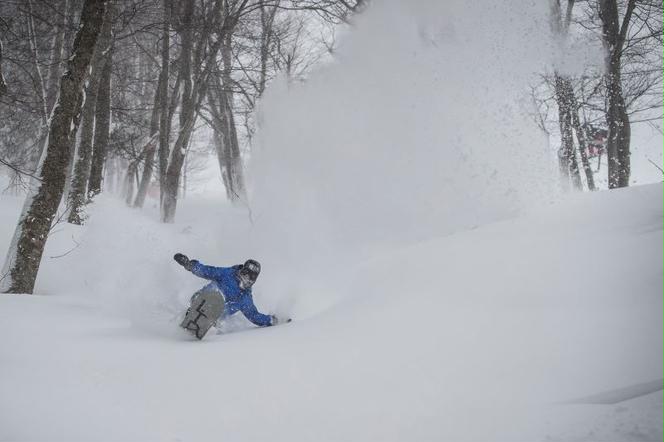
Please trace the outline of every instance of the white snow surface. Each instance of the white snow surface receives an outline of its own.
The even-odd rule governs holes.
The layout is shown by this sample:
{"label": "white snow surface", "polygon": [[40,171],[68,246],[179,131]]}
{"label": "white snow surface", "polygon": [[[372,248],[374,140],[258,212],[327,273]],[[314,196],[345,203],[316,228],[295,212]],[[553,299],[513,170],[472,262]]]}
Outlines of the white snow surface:
{"label": "white snow surface", "polygon": [[[178,331],[174,317],[202,281],[186,273],[169,258],[178,249],[219,266],[239,262],[239,251],[208,239],[208,234],[245,216],[227,208],[211,211],[209,201],[184,201],[181,220],[173,225],[158,224],[156,213],[139,213],[110,198],[99,198],[86,227],[58,225],[48,244],[35,295],[0,295],[0,440],[225,440],[284,440],[627,441],[662,440],[662,391],[621,402],[601,405],[569,403],[588,396],[662,378],[662,185],[650,185],[623,190],[570,196],[566,201],[531,211],[523,216],[385,250],[362,262],[342,262],[326,280],[289,287],[282,282],[296,275],[278,275],[267,265],[256,287],[256,302],[262,311],[293,315],[292,324],[255,330],[244,320],[235,321],[232,332],[195,341]],[[2,197],[3,248],[11,239],[12,211],[18,217],[20,199]],[[320,286],[339,292],[333,305]]]}

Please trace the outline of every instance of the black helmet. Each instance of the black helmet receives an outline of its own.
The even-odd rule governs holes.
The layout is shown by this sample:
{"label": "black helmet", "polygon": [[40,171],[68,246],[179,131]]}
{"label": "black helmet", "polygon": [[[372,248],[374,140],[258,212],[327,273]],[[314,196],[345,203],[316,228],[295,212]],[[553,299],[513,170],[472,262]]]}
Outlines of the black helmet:
{"label": "black helmet", "polygon": [[241,266],[238,273],[240,281],[241,288],[248,288],[252,286],[255,282],[260,272],[260,264],[255,260],[249,259]]}

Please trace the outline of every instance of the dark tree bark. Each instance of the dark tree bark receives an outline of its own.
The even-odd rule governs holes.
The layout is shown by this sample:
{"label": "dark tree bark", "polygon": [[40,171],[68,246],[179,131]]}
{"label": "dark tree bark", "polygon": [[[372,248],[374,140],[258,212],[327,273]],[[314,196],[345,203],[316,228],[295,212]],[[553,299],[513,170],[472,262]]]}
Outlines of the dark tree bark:
{"label": "dark tree bark", "polygon": [[582,184],[578,164],[573,136],[572,116],[573,104],[573,89],[570,97],[571,86],[569,80],[555,73],[555,91],[559,117],[559,121],[561,137],[561,146],[559,156],[561,163],[560,167],[563,172],[564,179],[570,178],[574,189],[582,190]]}
{"label": "dark tree bark", "polygon": [[[280,4],[280,0],[276,0],[273,5],[268,5],[261,3],[260,7],[261,29],[260,62],[260,71],[259,80],[257,86],[257,96],[261,97],[264,93],[267,82],[267,77],[268,61],[274,35],[274,21]],[[227,71],[226,64],[224,62],[224,70]],[[230,46],[230,34],[229,39],[228,46]],[[222,53],[224,50],[222,47]]]}
{"label": "dark tree bark", "polygon": [[[168,81],[170,77],[170,29],[172,10],[171,0],[164,0],[164,29],[162,35],[161,68],[162,68],[161,74],[167,80],[161,83],[160,98],[159,143],[159,169],[160,199],[160,208],[163,202],[163,191],[165,184],[166,171],[168,166],[168,159],[170,151],[170,132],[173,113],[169,105],[168,90],[169,90]],[[176,82],[175,91],[179,90],[179,80]],[[172,95],[176,96],[177,92]],[[177,101],[173,100],[174,104]]]}
{"label": "dark tree bark", "polygon": [[576,134],[579,145],[579,151],[589,191],[595,191],[596,189],[594,178],[594,174],[588,158],[588,153],[585,133],[581,125],[579,117],[579,106],[574,93],[571,82],[568,82],[568,86],[569,90],[568,93],[572,100],[571,107],[571,123]]}
{"label": "dark tree bark", "polygon": [[56,34],[53,39],[50,60],[51,64],[48,68],[46,90],[46,103],[49,116],[57,97],[58,87],[58,83],[64,63],[62,62],[65,45],[65,38],[66,30],[70,25],[71,18],[70,11],[70,0],[64,0],[64,3],[59,4],[65,12],[59,17],[58,29]]}
{"label": "dark tree bark", "polygon": [[180,183],[180,178],[186,152],[193,130],[196,118],[196,114],[195,110],[192,106],[187,109],[183,109],[187,119],[183,122],[183,126],[180,127],[180,131],[172,152],[166,174],[165,187],[163,191],[163,204],[161,217],[162,222],[171,223],[174,221],[177,204],[177,195]]}
{"label": "dark tree bark", "polygon": [[26,198],[24,209],[19,220],[5,265],[1,289],[9,293],[32,293],[49,231],[62,196],[69,153],[69,141],[72,123],[76,114],[86,71],[90,63],[98,36],[102,27],[107,0],[86,0],[81,15],[81,22],[74,41],[72,57],[68,60],[68,67],[60,82],[60,92],[58,101],[55,105],[50,124],[47,148],[37,174],[40,180],[33,193]]}
{"label": "dark tree bark", "polygon": [[38,148],[33,150],[31,157],[31,169],[36,170],[45,147],[47,131],[48,131],[48,114],[46,92],[46,87],[40,64],[41,64],[37,39],[37,35],[32,4],[32,0],[27,0],[27,20],[28,37],[32,62],[32,78],[34,90],[39,103],[39,112],[41,123],[36,139]]}
{"label": "dark tree bark", "polygon": [[82,224],[84,220],[83,211],[88,199],[87,190],[91,167],[97,98],[106,52],[109,48],[111,36],[111,20],[107,10],[104,23],[96,46],[91,64],[91,71],[85,93],[85,100],[82,119],[80,142],[77,150],[77,154],[70,192],[68,196],[69,211],[68,222],[74,224]]}
{"label": "dark tree bark", "polygon": [[37,38],[37,33],[32,5],[32,0],[26,0],[27,10],[28,10],[27,23],[31,55],[33,59],[33,75],[34,89],[39,100],[40,114],[42,122],[44,133],[48,123],[48,114],[46,92],[46,86],[40,65],[40,59]]}
{"label": "dark tree bark", "polygon": [[580,176],[578,163],[575,152],[576,150],[573,139],[573,134],[576,134],[579,147],[578,151],[586,178],[588,189],[592,191],[596,190],[593,172],[588,159],[587,152],[586,138],[579,119],[579,107],[571,81],[569,78],[556,74],[555,81],[556,99],[558,105],[562,147],[561,157],[563,163],[561,167],[565,166],[568,172],[565,176],[570,177],[575,188],[581,189],[582,185]]}
{"label": "dark tree bark", "polygon": [[[574,142],[572,122],[572,116],[574,96],[570,80],[554,69],[554,89],[558,112],[558,116],[561,138],[561,146],[558,153],[559,163],[564,188],[568,189],[571,181],[572,188],[579,190],[583,189],[576,156],[576,150]],[[568,0],[565,15],[561,9],[560,0],[551,0],[551,27],[554,34],[562,40],[568,37],[567,36],[574,0]]]}
{"label": "dark tree bark", "polygon": [[0,97],[2,97],[7,91],[7,86],[2,72],[3,48],[2,42],[0,40]]}
{"label": "dark tree bark", "polygon": [[64,42],[64,47],[63,51],[65,55],[67,54],[71,54],[73,50],[73,44],[75,37],[76,26],[74,24],[75,19],[76,15],[76,11],[80,8],[82,4],[82,0],[68,0],[68,9],[66,10],[67,20],[67,26],[65,27]]}
{"label": "dark tree bark", "polygon": [[628,0],[626,11],[621,25],[616,0],[598,0],[599,8],[599,15],[602,22],[602,33],[604,45],[607,52],[605,80],[608,103],[606,117],[609,132],[607,144],[608,174],[609,188],[625,187],[629,185],[630,169],[630,145],[631,129],[622,88],[621,69],[621,56],[632,14],[636,5],[636,0]]}
{"label": "dark tree bark", "polygon": [[181,79],[183,87],[181,102],[179,132],[175,145],[170,155],[161,192],[161,222],[174,222],[180,177],[186,151],[196,119],[194,89],[192,74],[193,38],[193,31],[192,27],[193,21],[194,3],[186,3],[181,18],[179,32],[182,44],[178,74]]}
{"label": "dark tree bark", "polygon": [[90,175],[88,185],[88,194],[92,196],[99,194],[101,189],[103,170],[107,155],[107,151],[110,132],[111,106],[111,81],[113,50],[110,47],[105,57],[102,70],[100,75],[99,88],[97,94],[97,101],[95,111],[95,122],[93,151],[91,163]]}

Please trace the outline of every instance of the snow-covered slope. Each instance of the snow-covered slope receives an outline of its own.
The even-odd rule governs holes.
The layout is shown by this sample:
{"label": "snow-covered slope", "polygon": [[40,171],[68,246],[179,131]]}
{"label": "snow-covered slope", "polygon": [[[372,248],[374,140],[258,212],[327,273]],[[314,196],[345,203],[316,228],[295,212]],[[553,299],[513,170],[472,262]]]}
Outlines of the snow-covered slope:
{"label": "snow-covered slope", "polygon": [[[375,250],[368,260],[342,262],[325,276],[297,279],[295,273],[278,275],[267,265],[257,285],[256,302],[262,310],[294,315],[294,323],[267,329],[252,329],[242,320],[231,326],[237,332],[211,336],[198,343],[178,332],[174,318],[201,281],[181,270],[169,257],[179,249],[218,265],[230,265],[241,258],[243,236],[228,237],[220,227],[244,222],[244,214],[191,201],[178,224],[165,226],[108,198],[99,200],[86,227],[59,226],[50,241],[35,296],[0,295],[0,440],[356,440],[553,441],[662,440],[662,391],[645,394],[661,386],[662,362],[662,185],[652,185],[624,190],[571,196],[567,201],[513,219],[398,248]],[[592,395],[627,388],[608,404],[590,404]],[[6,197],[1,200],[3,217],[20,204]],[[3,221],[0,249],[11,236],[9,221]],[[638,398],[629,398],[641,383],[650,383]]]}

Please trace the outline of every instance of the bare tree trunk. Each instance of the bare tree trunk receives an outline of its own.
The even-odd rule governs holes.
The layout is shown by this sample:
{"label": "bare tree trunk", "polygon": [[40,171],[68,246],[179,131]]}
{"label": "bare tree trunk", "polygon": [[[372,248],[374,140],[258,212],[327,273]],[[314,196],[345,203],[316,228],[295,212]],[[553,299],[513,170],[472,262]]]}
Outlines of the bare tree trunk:
{"label": "bare tree trunk", "polygon": [[0,97],[7,93],[7,87],[6,82],[4,76],[2,72],[3,48],[3,46],[1,40],[0,43]]}
{"label": "bare tree trunk", "polygon": [[36,148],[30,158],[31,168],[36,170],[43,151],[45,147],[47,131],[48,131],[48,116],[46,92],[46,87],[40,64],[38,48],[36,37],[36,31],[32,6],[32,0],[27,0],[28,12],[27,23],[30,51],[33,61],[33,84],[36,94],[39,99],[39,103],[41,124],[37,136]]}
{"label": "bare tree trunk", "polygon": [[274,34],[274,30],[273,26],[275,17],[281,0],[276,0],[273,5],[268,5],[261,3],[260,7],[261,27],[260,69],[260,74],[257,89],[257,93],[258,97],[261,97],[265,90],[267,78],[268,61]]}
{"label": "bare tree trunk", "polygon": [[[154,162],[157,149],[156,141],[151,143],[149,149],[146,153],[143,170],[138,187],[136,198],[133,203],[133,207],[139,208],[143,207],[149,186],[152,178],[154,166]],[[158,137],[159,119],[159,107],[160,105],[158,101],[160,96],[159,90],[157,90],[155,94],[155,101],[151,118],[150,133],[150,138],[154,140]]]}
{"label": "bare tree trunk", "polygon": [[[560,110],[561,102],[564,109],[565,131],[571,132],[572,128],[576,135],[579,147],[579,153],[586,178],[587,184],[590,191],[596,190],[593,172],[588,159],[587,150],[586,137],[581,125],[579,117],[579,107],[571,80],[567,77],[557,76],[561,90],[562,99],[558,103]],[[580,175],[578,178],[574,177],[574,182],[578,181],[579,188],[581,188]],[[573,164],[570,169],[576,168],[578,174],[578,164]],[[565,137],[571,137],[571,133],[567,133]],[[571,141],[571,148],[574,149],[573,141]]]}
{"label": "bare tree trunk", "polygon": [[232,93],[228,91],[231,81],[230,76],[223,75],[227,84],[226,88],[216,79],[215,89],[208,94],[212,117],[215,144],[220,170],[229,200],[233,202],[246,200],[246,191],[242,161],[232,105]]}
{"label": "bare tree trunk", "polygon": [[134,187],[136,178],[138,171],[138,161],[133,161],[129,163],[125,177],[125,182],[123,187],[125,195],[125,201],[126,205],[131,206],[134,196]]}
{"label": "bare tree trunk", "polygon": [[185,154],[184,163],[182,173],[182,178],[183,176],[180,197],[180,199],[185,199],[187,194],[187,190],[188,166],[188,157],[189,157],[186,152]]}
{"label": "bare tree trunk", "polygon": [[73,22],[75,21],[76,12],[81,5],[82,4],[81,0],[68,0],[68,8],[66,12],[67,17],[67,26],[65,27],[64,42],[64,55],[72,53],[74,39],[75,37],[75,27]]}
{"label": "bare tree trunk", "polygon": [[[246,200],[246,191],[242,159],[240,151],[233,106],[233,81],[231,74],[233,68],[232,59],[232,28],[222,38],[221,54],[223,69],[220,81],[218,76],[214,78],[214,87],[208,94],[208,100],[212,117],[215,145],[222,178],[229,200],[234,203]],[[257,91],[260,97],[264,89],[266,78],[266,61],[267,47],[276,10],[276,6],[265,12],[264,5],[261,10],[262,36],[261,73],[257,87]]]}
{"label": "bare tree trunk", "polygon": [[101,192],[101,187],[104,165],[106,161],[108,143],[110,132],[111,106],[111,80],[113,51],[110,47],[104,59],[102,70],[100,74],[99,88],[97,94],[97,101],[95,111],[94,143],[91,164],[88,186],[88,194],[92,196]]}
{"label": "bare tree trunk", "polygon": [[561,136],[561,151],[559,155],[561,162],[561,169],[565,167],[567,172],[562,176],[571,178],[571,183],[574,189],[582,190],[582,184],[576,156],[576,151],[573,138],[572,115],[572,98],[569,93],[571,86],[567,79],[555,73],[555,90],[559,116],[559,121]]}
{"label": "bare tree trunk", "polygon": [[572,89],[570,93],[573,98],[573,105],[571,111],[571,121],[575,131],[579,145],[579,151],[589,191],[595,191],[596,189],[593,171],[589,162],[585,132],[581,126],[578,111],[578,105],[574,96],[574,92]]}
{"label": "bare tree trunk", "polygon": [[631,128],[629,117],[627,113],[621,84],[619,67],[613,67],[612,72],[608,73],[606,77],[608,100],[608,110],[606,116],[609,133],[607,143],[608,172],[609,180],[609,188],[625,187],[629,185],[630,171],[630,150]]}
{"label": "bare tree trunk", "polygon": [[233,186],[226,165],[231,162],[227,156],[227,152],[224,147],[223,135],[214,127],[213,132],[215,146],[223,184],[226,191],[226,195],[229,201],[234,201],[235,196],[233,190]]}
{"label": "bare tree trunk", "polygon": [[[234,99],[232,90],[233,82],[231,75],[232,69],[232,33],[228,32],[224,39],[224,43],[221,48],[222,59],[224,68],[222,77],[224,87],[221,91],[220,101],[222,114],[221,122],[223,123],[221,127],[225,148],[227,152],[226,156],[228,159],[227,168],[229,175],[229,181],[232,187],[233,201],[246,200],[246,191],[242,159],[239,144],[233,106]],[[270,28],[276,9],[272,11],[272,18],[269,24]]]}
{"label": "bare tree trunk", "polygon": [[34,86],[40,101],[40,115],[43,127],[47,127],[48,116],[45,81],[40,67],[39,54],[36,39],[36,31],[34,21],[32,6],[32,0],[27,0],[28,12],[28,26],[31,54],[33,58],[34,68],[34,76],[35,86]]}
{"label": "bare tree trunk", "polygon": [[97,98],[105,54],[109,48],[111,35],[110,7],[106,13],[104,23],[96,46],[91,64],[91,71],[85,93],[85,101],[83,109],[83,117],[81,129],[81,134],[70,192],[68,197],[69,211],[68,222],[74,224],[82,224],[84,220],[83,210],[87,202],[87,186],[91,171],[93,142]]}
{"label": "bare tree trunk", "polygon": [[166,175],[165,188],[163,194],[162,222],[170,223],[174,221],[177,204],[177,195],[180,183],[180,177],[187,147],[191,137],[196,118],[196,114],[191,109],[186,113],[189,119],[184,122],[184,126],[180,128],[180,132],[173,149]]}
{"label": "bare tree trunk", "polygon": [[68,196],[68,203],[69,213],[67,219],[69,223],[81,225],[84,220],[83,210],[87,196],[87,183],[91,164],[95,111],[99,73],[93,62],[92,70],[85,93],[85,101],[83,108],[80,139],[75,156],[71,185]]}
{"label": "bare tree trunk", "polygon": [[53,39],[51,51],[50,63],[47,75],[46,98],[46,104],[47,112],[50,113],[57,98],[58,84],[62,69],[64,65],[63,61],[64,57],[65,40],[66,28],[70,26],[71,17],[68,13],[70,6],[70,0],[64,0],[63,9],[64,13],[62,14],[58,24],[58,30]]}
{"label": "bare tree trunk", "polygon": [[180,32],[182,45],[180,56],[179,73],[183,86],[181,102],[179,132],[175,145],[170,155],[161,192],[161,216],[162,222],[173,222],[175,215],[180,177],[186,149],[187,149],[196,118],[194,110],[192,69],[193,39],[192,25],[193,19],[194,5],[192,1],[186,5],[181,18],[181,26]]}
{"label": "bare tree trunk", "polygon": [[[160,192],[163,196],[162,190],[165,186],[165,180],[170,150],[170,134],[172,117],[173,113],[170,110],[168,95],[170,72],[170,27],[171,21],[172,5],[170,0],[163,0],[164,12],[164,29],[162,35],[162,42],[161,61],[162,69],[161,74],[166,79],[161,85],[160,95],[159,148],[159,174]],[[176,83],[175,91],[179,88],[179,84]],[[162,199],[160,195],[160,207]],[[173,95],[177,95],[176,91]]]}
{"label": "bare tree trunk", "polygon": [[68,68],[60,82],[60,94],[51,119],[47,146],[37,173],[40,179],[26,199],[23,211],[19,219],[2,273],[1,290],[10,293],[32,293],[49,231],[62,196],[69,151],[69,140],[72,122],[76,114],[86,70],[89,66],[97,39],[103,22],[106,0],[86,0],[81,15],[81,24],[77,32],[73,47],[73,53],[68,62]]}
{"label": "bare tree trunk", "polygon": [[636,5],[636,0],[628,0],[625,15],[621,25],[616,0],[598,0],[599,6],[599,15],[602,22],[602,33],[604,45],[607,52],[605,80],[607,90],[608,106],[606,117],[609,133],[607,143],[608,175],[609,188],[625,187],[629,185],[630,171],[630,149],[631,127],[622,89],[621,70],[621,56],[632,14]]}
{"label": "bare tree trunk", "polygon": [[126,179],[124,188],[125,190],[125,201],[128,206],[132,206],[134,202],[134,184],[140,184],[139,167],[140,164],[145,162],[147,157],[151,154],[154,155],[156,148],[158,136],[158,133],[154,133],[152,137],[144,144],[137,158],[129,162],[127,169]]}
{"label": "bare tree trunk", "polygon": [[[159,133],[159,151],[160,171],[160,188],[163,184],[168,159],[169,145],[169,137],[171,120],[168,110],[168,86],[170,70],[169,68],[170,58],[170,41],[169,30],[171,10],[170,0],[164,0],[164,28],[162,34],[161,63],[161,69],[154,101],[153,113],[151,118],[150,135],[152,137]],[[134,204],[134,207],[141,208],[143,207],[153,172],[155,155],[157,149],[156,145],[147,155],[142,177]]]}
{"label": "bare tree trunk", "polygon": [[[554,71],[554,86],[559,118],[559,123],[561,138],[561,147],[558,153],[559,162],[564,188],[569,189],[570,181],[574,189],[582,189],[582,184],[577,162],[573,137],[572,118],[573,90],[569,79]],[[560,37],[561,41],[566,38],[571,17],[574,0],[568,0],[565,16],[563,16],[559,0],[550,0],[551,12],[551,28],[554,34]]]}
{"label": "bare tree trunk", "polygon": [[78,112],[73,119],[72,129],[69,141],[69,159],[66,171],[65,185],[63,192],[64,195],[68,195],[71,187],[73,173],[76,160],[76,149],[78,142],[80,139],[80,134],[79,129],[82,117],[82,113],[84,101],[84,93],[79,94]]}

